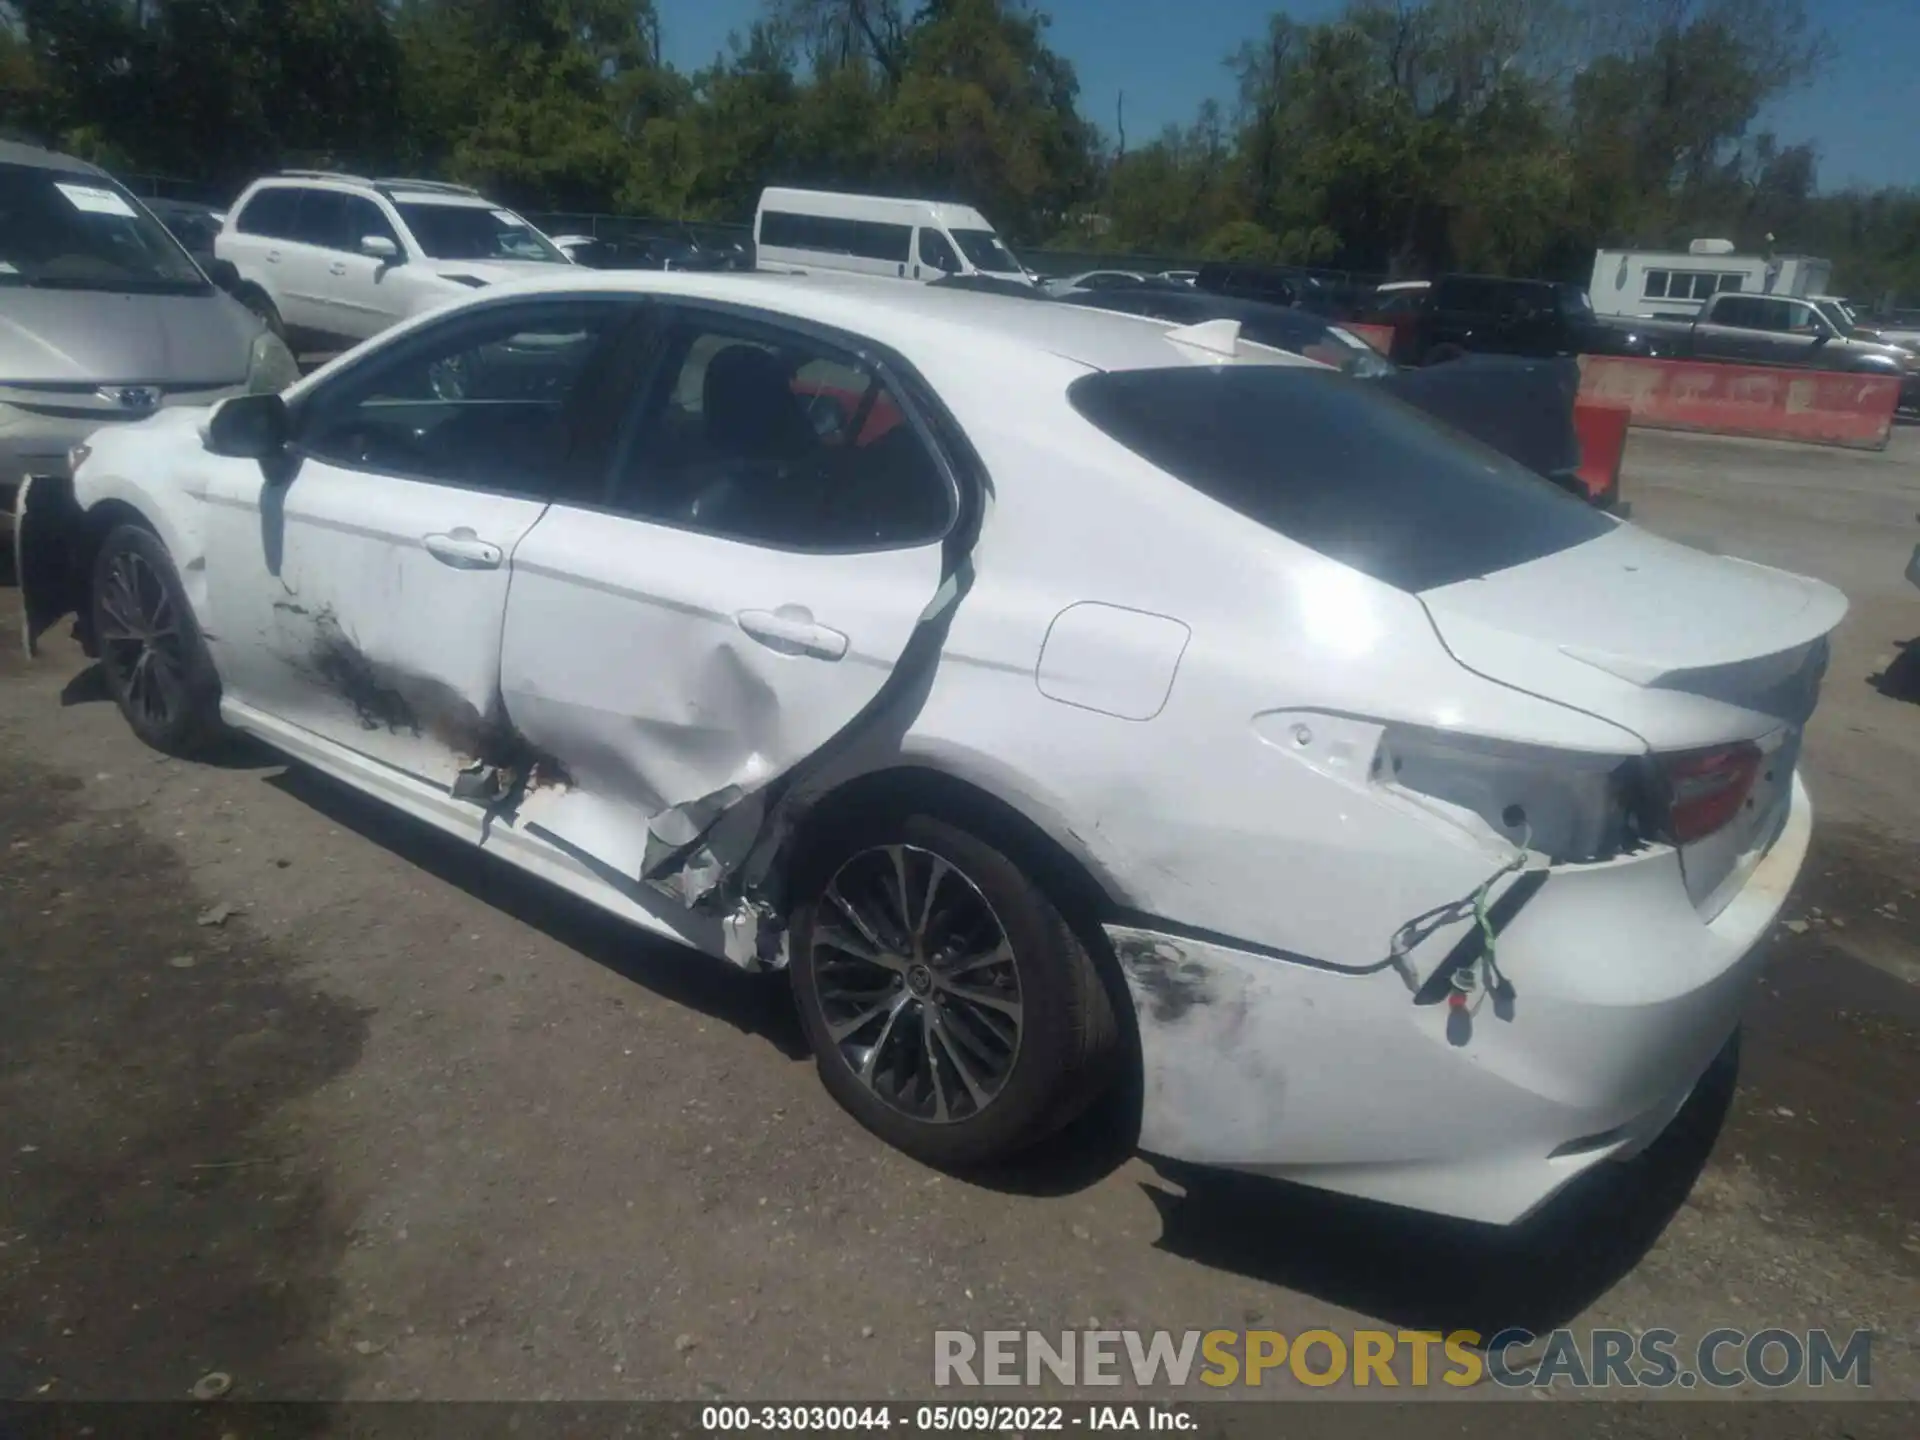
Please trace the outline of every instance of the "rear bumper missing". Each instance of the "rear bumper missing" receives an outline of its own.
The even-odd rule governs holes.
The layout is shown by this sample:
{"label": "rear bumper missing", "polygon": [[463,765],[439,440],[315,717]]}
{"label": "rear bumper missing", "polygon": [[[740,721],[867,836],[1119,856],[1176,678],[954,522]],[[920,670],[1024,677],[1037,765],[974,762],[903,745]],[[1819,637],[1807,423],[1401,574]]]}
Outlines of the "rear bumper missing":
{"label": "rear bumper missing", "polygon": [[1347,974],[1145,929],[1108,926],[1138,1011],[1145,1082],[1141,1147],[1169,1158],[1279,1177],[1355,1196],[1496,1224],[1520,1221],[1575,1177],[1603,1160],[1634,1155],[1665,1129],[1734,1031],[1755,975],[1758,950],[1805,858],[1811,830],[1811,806],[1797,777],[1785,826],[1740,890],[1710,922],[1689,901],[1676,856],[1670,850],[1559,870],[1499,936],[1499,963],[1513,990],[1511,1006],[1480,1005],[1464,1025],[1448,1005],[1416,1005],[1398,973]]}

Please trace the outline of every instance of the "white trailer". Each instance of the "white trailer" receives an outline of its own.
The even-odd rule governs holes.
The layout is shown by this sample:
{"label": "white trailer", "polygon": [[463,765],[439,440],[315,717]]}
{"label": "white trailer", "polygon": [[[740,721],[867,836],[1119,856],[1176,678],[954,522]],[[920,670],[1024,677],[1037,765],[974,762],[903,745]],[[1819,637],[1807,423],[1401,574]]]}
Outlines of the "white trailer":
{"label": "white trailer", "polygon": [[1621,250],[1597,250],[1589,293],[1595,312],[1601,315],[1691,320],[1696,317],[1705,299],[1721,290],[1804,298],[1827,291],[1833,269],[1829,260],[1793,255],[1740,255],[1729,240],[1696,239],[1686,252]]}

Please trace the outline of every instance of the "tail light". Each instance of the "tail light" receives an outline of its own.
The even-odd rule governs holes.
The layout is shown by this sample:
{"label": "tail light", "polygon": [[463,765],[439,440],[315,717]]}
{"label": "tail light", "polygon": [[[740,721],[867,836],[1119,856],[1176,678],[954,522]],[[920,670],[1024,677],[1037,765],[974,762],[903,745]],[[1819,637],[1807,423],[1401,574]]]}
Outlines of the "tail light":
{"label": "tail light", "polygon": [[1729,746],[1663,757],[1660,768],[1666,781],[1668,801],[1667,827],[1672,840],[1681,846],[1707,837],[1723,827],[1737,814],[1751,790],[1762,763],[1761,750],[1749,741]]}

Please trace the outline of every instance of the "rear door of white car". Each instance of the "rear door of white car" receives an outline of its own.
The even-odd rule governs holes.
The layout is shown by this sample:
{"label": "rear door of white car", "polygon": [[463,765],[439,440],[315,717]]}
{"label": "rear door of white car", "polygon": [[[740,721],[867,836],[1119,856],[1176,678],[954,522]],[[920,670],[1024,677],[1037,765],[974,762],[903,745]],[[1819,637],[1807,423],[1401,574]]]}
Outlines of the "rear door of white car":
{"label": "rear door of white car", "polygon": [[328,341],[346,338],[340,332],[337,314],[329,302],[329,290],[338,281],[329,270],[341,258],[335,248],[343,224],[346,193],[309,186],[298,189],[298,202],[289,233],[268,247],[266,257],[274,282],[273,294],[286,327]]}
{"label": "rear door of white car", "polygon": [[345,369],[295,403],[293,447],[284,464],[215,459],[208,489],[207,628],[227,699],[272,721],[430,783],[451,787],[462,767],[500,743],[499,660],[512,554],[556,494],[565,491],[581,438],[591,433],[603,367],[636,309],[630,300],[527,297],[451,316]]}
{"label": "rear door of white car", "polygon": [[516,550],[501,661],[506,711],[532,750],[560,761],[566,781],[529,794],[513,820],[628,879],[659,879],[659,856],[695,840],[721,816],[751,816],[769,788],[845,731],[880,696],[926,616],[942,612],[949,541],[962,510],[957,478],[894,374],[851,342],[730,309],[662,306],[653,361],[640,378],[601,493],[593,502],[556,503]]}

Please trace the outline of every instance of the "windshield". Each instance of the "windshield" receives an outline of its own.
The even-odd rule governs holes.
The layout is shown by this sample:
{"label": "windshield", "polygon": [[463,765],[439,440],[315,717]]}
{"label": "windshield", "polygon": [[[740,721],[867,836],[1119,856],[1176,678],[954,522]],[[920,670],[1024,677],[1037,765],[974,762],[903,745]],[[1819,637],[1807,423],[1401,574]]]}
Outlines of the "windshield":
{"label": "windshield", "polygon": [[111,180],[99,175],[0,163],[0,284],[95,291],[197,294],[210,290],[207,280],[172,236]]}
{"label": "windshield", "polygon": [[1595,318],[1595,314],[1588,292],[1575,286],[1563,286],[1558,289],[1559,308],[1562,314],[1568,318],[1579,319]]}
{"label": "windshield", "polygon": [[1078,378],[1067,390],[1071,405],[1092,424],[1166,473],[1271,530],[1400,589],[1417,592],[1519,565],[1606,534],[1615,522],[1515,462],[1372,386],[1308,367],[1252,365],[1110,372]]}
{"label": "windshield", "polygon": [[1842,336],[1850,335],[1855,326],[1855,318],[1845,305],[1833,300],[1819,300],[1814,302],[1815,307]]}
{"label": "windshield", "polygon": [[993,231],[976,229],[952,229],[950,234],[973,266],[982,272],[1004,274],[1019,274],[1024,272],[1018,260]]}
{"label": "windshield", "polygon": [[396,208],[426,255],[436,260],[517,261],[568,263],[565,256],[521,218],[508,210],[428,202],[396,202]]}

